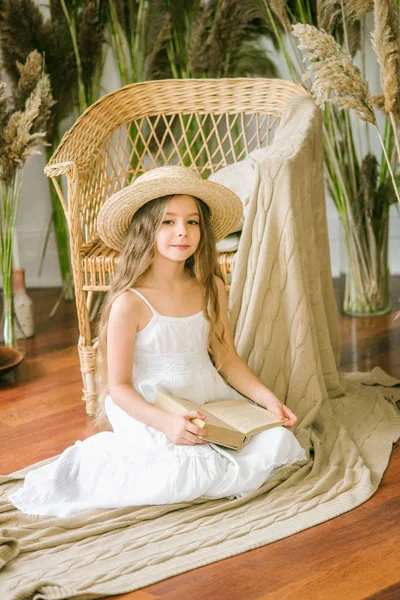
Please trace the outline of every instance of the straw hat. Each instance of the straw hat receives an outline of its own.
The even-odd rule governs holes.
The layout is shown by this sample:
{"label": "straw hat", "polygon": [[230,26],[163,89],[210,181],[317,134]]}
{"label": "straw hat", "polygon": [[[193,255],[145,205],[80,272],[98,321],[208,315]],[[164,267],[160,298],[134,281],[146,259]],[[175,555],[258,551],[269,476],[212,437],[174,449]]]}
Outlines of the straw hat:
{"label": "straw hat", "polygon": [[191,168],[176,166],[166,166],[147,171],[136,179],[133,183],[114,194],[104,203],[99,212],[97,222],[97,226],[100,237],[106,245],[116,250],[121,250],[133,216],[139,208],[148,202],[162,196],[173,194],[191,195],[205,202],[210,209],[210,221],[216,242],[224,238],[242,218],[243,206],[239,197],[223,185],[205,180]]}

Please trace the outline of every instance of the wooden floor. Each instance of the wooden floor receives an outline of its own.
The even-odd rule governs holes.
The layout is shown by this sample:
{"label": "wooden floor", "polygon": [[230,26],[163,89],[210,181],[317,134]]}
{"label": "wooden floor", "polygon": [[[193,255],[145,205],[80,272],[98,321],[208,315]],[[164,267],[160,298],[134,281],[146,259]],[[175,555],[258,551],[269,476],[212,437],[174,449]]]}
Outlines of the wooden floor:
{"label": "wooden floor", "polygon": [[[348,513],[322,524],[264,547],[180,575],[135,592],[117,598],[133,600],[304,600],[400,600],[400,443],[396,444],[378,491],[368,502]],[[26,359],[15,372],[0,380],[0,473],[4,474],[59,453],[74,442],[95,433],[92,423],[86,415],[80,398],[81,380],[76,349],[77,327],[74,303],[68,303],[61,306],[52,321],[47,316],[58,295],[57,289],[29,290],[36,306],[36,337],[27,342]],[[344,371],[369,370],[377,365],[400,379],[400,320],[394,321],[394,312],[387,316],[357,319],[341,316],[342,350],[341,364]],[[393,309],[400,310],[400,277],[392,280]]]}

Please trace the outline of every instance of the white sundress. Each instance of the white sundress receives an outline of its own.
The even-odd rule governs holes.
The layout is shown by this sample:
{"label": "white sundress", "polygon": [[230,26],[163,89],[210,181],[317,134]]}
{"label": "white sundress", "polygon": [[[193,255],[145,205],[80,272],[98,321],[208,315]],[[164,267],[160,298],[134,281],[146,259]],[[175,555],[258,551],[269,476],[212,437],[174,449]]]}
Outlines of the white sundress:
{"label": "white sundress", "polygon": [[[209,499],[243,497],[257,489],[279,468],[306,459],[306,454],[291,431],[282,426],[257,433],[240,453],[214,444],[178,445],[171,442],[164,433],[131,417],[107,396],[104,407],[114,432],[100,432],[68,448],[54,461],[28,473],[22,486],[9,498],[18,509],[28,514],[66,516],[86,510],[145,505],[160,505],[192,500],[201,496]],[[207,348],[209,324],[202,312],[186,317],[170,317],[159,314],[141,293],[132,288],[150,308],[153,316],[149,323],[136,334],[132,382],[135,388],[148,402],[153,403],[159,390],[189,399],[200,406],[207,402],[229,399],[246,398],[225,382],[212,363]]]}

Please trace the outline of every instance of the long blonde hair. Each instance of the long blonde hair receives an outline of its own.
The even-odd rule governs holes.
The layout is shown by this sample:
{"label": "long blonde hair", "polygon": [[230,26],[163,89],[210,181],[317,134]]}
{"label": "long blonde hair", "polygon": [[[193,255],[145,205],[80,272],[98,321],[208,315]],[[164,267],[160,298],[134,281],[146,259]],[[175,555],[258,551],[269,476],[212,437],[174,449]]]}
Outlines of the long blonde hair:
{"label": "long blonde hair", "polygon": [[[96,416],[96,425],[101,429],[111,429],[107,419],[104,406],[104,401],[108,394],[107,329],[111,308],[115,299],[126,290],[140,284],[144,279],[156,255],[156,238],[172,195],[168,195],[150,201],[141,207],[134,215],[119,258],[115,275],[101,309],[98,323],[97,386],[99,394]],[[218,290],[214,278],[215,274],[223,280],[221,269],[218,262],[214,236],[210,224],[210,212],[208,207],[201,199],[194,198],[199,211],[200,240],[196,251],[185,262],[185,267],[193,278],[201,284],[204,295],[204,316],[210,324],[208,343],[208,351],[216,368],[220,369],[224,362],[223,348],[228,349],[224,336],[224,327],[219,318]],[[211,314],[207,311],[210,305]]]}

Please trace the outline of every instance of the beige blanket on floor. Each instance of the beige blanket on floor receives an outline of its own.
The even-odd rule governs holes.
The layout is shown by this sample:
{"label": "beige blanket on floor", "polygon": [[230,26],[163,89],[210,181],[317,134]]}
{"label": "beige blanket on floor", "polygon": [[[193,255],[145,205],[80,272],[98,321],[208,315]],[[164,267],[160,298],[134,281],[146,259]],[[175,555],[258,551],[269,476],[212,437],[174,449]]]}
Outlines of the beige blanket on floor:
{"label": "beige blanket on floor", "polygon": [[90,512],[64,519],[24,516],[7,503],[7,495],[20,484],[26,470],[1,480],[0,600],[34,599],[93,598],[135,590],[166,578],[275,541],[337,516],[365,502],[376,490],[388,463],[393,443],[400,437],[400,414],[394,402],[400,398],[399,382],[376,368],[371,374],[338,375],[339,341],[337,313],[332,289],[322,172],[321,113],[309,97],[290,100],[270,152],[258,170],[257,181],[236,260],[230,301],[235,339],[239,352],[267,386],[273,389],[301,418],[295,433],[310,457],[307,464],[293,465],[280,471],[250,497],[239,500],[206,500],[163,506]]}

